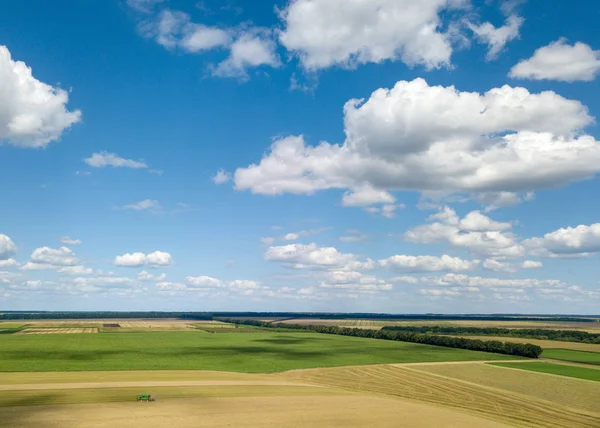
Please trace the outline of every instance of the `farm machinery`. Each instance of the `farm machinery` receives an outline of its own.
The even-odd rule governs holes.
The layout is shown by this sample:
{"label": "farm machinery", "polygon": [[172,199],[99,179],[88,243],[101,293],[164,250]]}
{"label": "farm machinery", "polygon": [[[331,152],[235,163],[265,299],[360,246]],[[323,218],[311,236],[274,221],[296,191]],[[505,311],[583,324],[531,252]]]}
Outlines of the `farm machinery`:
{"label": "farm machinery", "polygon": [[151,396],[153,395],[147,394],[140,394],[136,396],[136,400],[139,401],[148,402],[155,401],[154,397]]}

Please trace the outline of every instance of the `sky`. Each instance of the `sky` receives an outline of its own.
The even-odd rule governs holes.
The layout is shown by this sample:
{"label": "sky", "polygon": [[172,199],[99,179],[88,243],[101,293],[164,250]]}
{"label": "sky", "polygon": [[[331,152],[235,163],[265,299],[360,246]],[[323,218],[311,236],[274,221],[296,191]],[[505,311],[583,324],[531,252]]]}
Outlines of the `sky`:
{"label": "sky", "polygon": [[595,1],[521,0],[281,0],[277,2],[238,0],[27,0],[0,5],[0,295],[0,310],[286,311],[418,313],[523,313],[600,314],[600,133],[596,119],[600,112],[600,33],[596,30],[600,12]]}

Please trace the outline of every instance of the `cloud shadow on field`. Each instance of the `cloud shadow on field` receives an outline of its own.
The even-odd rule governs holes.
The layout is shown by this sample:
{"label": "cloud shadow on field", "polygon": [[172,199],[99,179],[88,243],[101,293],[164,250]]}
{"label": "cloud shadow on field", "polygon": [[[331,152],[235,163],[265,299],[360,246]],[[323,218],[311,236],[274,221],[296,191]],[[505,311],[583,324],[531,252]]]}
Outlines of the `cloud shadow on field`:
{"label": "cloud shadow on field", "polygon": [[[260,342],[270,344],[280,345],[291,344],[297,344],[314,342],[317,339],[313,338],[307,339],[306,338],[288,337],[275,337],[277,338],[257,339],[252,342]],[[321,340],[321,338],[318,339]]]}

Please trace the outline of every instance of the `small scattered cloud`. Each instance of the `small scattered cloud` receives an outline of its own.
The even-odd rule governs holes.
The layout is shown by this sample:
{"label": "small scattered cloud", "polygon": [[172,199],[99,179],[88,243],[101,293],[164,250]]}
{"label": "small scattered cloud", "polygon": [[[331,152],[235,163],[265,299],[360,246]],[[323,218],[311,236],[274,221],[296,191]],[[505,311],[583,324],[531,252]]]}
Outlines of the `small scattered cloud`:
{"label": "small scattered cloud", "polygon": [[122,168],[145,169],[149,166],[143,161],[139,160],[139,161],[123,158],[113,153],[105,152],[97,152],[99,153],[94,153],[88,158],[84,159],[84,162],[89,166],[97,168],[108,167]]}
{"label": "small scattered cloud", "polygon": [[82,241],[78,239],[74,239],[69,237],[70,236],[63,236],[60,238],[60,242],[63,244],[68,245],[78,245],[82,243]]}
{"label": "small scattered cloud", "polygon": [[570,82],[579,81],[593,81],[600,72],[600,50],[594,50],[587,44],[579,42],[569,46],[566,39],[562,38],[536,50],[532,57],[521,61],[511,68],[509,77],[534,80],[550,80]]}
{"label": "small scattered cloud", "polygon": [[139,202],[123,206],[122,209],[126,210],[141,211],[154,211],[154,212],[162,210],[161,204],[156,200],[147,199]]}
{"label": "small scattered cloud", "polygon": [[214,183],[218,185],[223,184],[231,180],[231,174],[227,171],[220,169],[211,179]]}
{"label": "small scattered cloud", "polygon": [[505,24],[500,27],[496,27],[489,22],[477,25],[470,23],[469,27],[473,32],[480,43],[488,44],[489,49],[486,58],[489,61],[496,59],[509,41],[513,40],[519,37],[519,30],[524,21],[520,16],[514,15],[510,15],[506,20]]}
{"label": "small scattered cloud", "polygon": [[166,267],[171,265],[173,261],[170,253],[159,251],[155,251],[155,252],[147,254],[139,252],[122,254],[116,257],[114,261],[114,265],[125,267],[141,267],[145,266],[154,267]]}
{"label": "small scattered cloud", "polygon": [[147,14],[151,13],[156,6],[166,1],[167,0],[127,0],[127,5],[138,12]]}
{"label": "small scattered cloud", "polygon": [[363,233],[359,230],[354,229],[350,229],[346,231],[346,235],[341,236],[340,235],[339,240],[343,242],[360,242],[366,240],[368,237],[368,235]]}

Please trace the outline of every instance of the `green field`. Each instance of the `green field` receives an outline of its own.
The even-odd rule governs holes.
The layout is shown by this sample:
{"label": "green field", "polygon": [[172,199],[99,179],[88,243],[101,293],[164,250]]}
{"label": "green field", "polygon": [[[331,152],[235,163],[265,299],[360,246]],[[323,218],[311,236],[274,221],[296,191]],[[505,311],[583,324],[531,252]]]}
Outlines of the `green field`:
{"label": "green field", "polygon": [[0,370],[5,372],[22,371],[143,370],[215,370],[254,373],[269,373],[295,369],[367,364],[514,359],[512,356],[402,342],[312,333],[291,333],[219,334],[196,331],[192,332],[174,332],[71,334],[27,335],[0,335]]}
{"label": "green field", "polygon": [[600,353],[596,352],[579,351],[575,350],[559,349],[545,349],[542,355],[543,358],[547,358],[587,364],[600,365]]}
{"label": "green field", "polygon": [[571,377],[596,381],[600,382],[600,369],[589,368],[569,365],[548,363],[544,362],[529,362],[525,363],[488,363],[497,366],[525,370]]}

